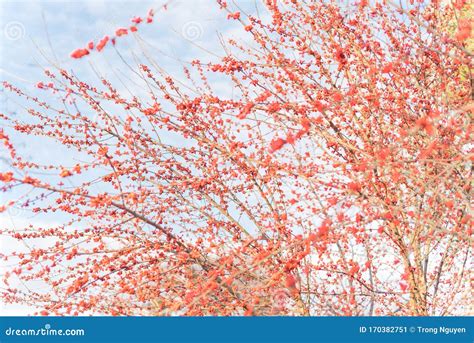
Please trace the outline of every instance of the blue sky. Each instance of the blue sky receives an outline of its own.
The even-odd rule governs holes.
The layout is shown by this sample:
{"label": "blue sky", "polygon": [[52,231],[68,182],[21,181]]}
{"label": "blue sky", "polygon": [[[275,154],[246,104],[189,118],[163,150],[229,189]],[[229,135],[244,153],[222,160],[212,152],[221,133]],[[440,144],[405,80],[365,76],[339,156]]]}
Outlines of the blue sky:
{"label": "blue sky", "polygon": [[[88,63],[117,65],[114,61],[117,57],[110,47],[102,54],[94,54],[86,60],[77,61],[69,58],[70,52],[87,44],[90,39],[96,41],[106,34],[112,35],[116,28],[130,25],[130,18],[135,15],[145,16],[149,8],[159,8],[166,1],[9,1],[2,0],[0,17],[2,25],[2,50],[1,57],[2,79],[14,81],[16,77],[20,77],[23,83],[28,82],[33,86],[42,76],[40,65],[44,66],[48,64],[42,55],[58,61],[62,67],[84,73]],[[198,1],[174,1],[169,4],[167,11],[158,11],[153,24],[141,26],[139,33],[150,43],[165,54],[185,59],[199,55],[203,51],[193,46],[196,44],[214,51],[219,48],[216,32],[229,31],[232,22],[225,20],[225,13],[219,10],[214,0],[200,0]],[[117,48],[123,53],[137,47],[132,36],[118,40]],[[187,34],[193,42],[186,41]],[[252,1],[245,1],[250,6]],[[160,63],[165,62],[161,58]]]}

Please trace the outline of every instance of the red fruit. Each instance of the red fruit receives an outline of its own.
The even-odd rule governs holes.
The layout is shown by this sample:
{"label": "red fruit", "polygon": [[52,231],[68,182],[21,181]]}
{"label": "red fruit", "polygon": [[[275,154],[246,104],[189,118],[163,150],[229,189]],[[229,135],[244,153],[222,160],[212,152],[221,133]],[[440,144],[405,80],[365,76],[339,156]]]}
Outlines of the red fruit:
{"label": "red fruit", "polygon": [[250,103],[246,104],[241,110],[238,116],[238,119],[244,119],[246,118],[249,113],[250,115],[252,108],[253,110],[254,105],[251,101]]}
{"label": "red fruit", "polygon": [[318,229],[318,233],[320,237],[326,237],[328,235],[329,229],[330,220],[329,219],[325,219],[322,224]]}
{"label": "red fruit", "polygon": [[468,0],[455,0],[453,3],[454,7],[459,10],[463,8],[467,1]]}
{"label": "red fruit", "polygon": [[65,169],[63,169],[60,174],[61,177],[67,177],[72,175],[72,174],[69,170]]}
{"label": "red fruit", "polygon": [[296,140],[294,135],[292,133],[288,133],[287,138],[286,136],[286,141],[290,144],[294,144]]}
{"label": "red fruit", "polygon": [[353,276],[358,273],[360,269],[359,265],[355,264],[356,265],[353,265],[349,271],[349,275]]}
{"label": "red fruit", "polygon": [[308,236],[307,240],[310,242],[315,242],[317,239],[318,238],[316,234],[312,233]]}
{"label": "red fruit", "polygon": [[253,307],[251,306],[249,306],[245,312],[244,315],[247,316],[252,316],[253,314]]}
{"label": "red fruit", "polygon": [[73,51],[70,56],[77,59],[81,58],[89,54],[89,50],[88,50],[84,48],[80,48]]}
{"label": "red fruit", "polygon": [[333,99],[336,102],[340,102],[343,98],[342,94],[340,92],[336,92],[335,94],[334,92]]}
{"label": "red fruit", "polygon": [[454,206],[454,202],[453,200],[449,200],[445,202],[446,207],[449,207],[447,208],[452,209]]}
{"label": "red fruit", "polygon": [[456,38],[458,41],[462,43],[463,42],[471,36],[471,22],[468,20],[464,19],[459,21],[458,30],[458,32],[456,34]]}
{"label": "red fruit", "polygon": [[227,15],[227,18],[230,19],[238,20],[240,17],[240,12],[234,12],[236,13],[231,13]]}
{"label": "red fruit", "polygon": [[336,50],[335,55],[335,59],[342,65],[344,65],[346,62],[346,57],[343,49],[339,47]]}
{"label": "red fruit", "polygon": [[4,173],[0,173],[0,181],[2,181],[6,183],[7,182],[11,182],[13,179],[13,173],[11,172],[8,172]]}
{"label": "red fruit", "polygon": [[99,42],[96,47],[96,48],[99,52],[104,48],[107,43],[109,39],[109,36],[104,36]]}
{"label": "red fruit", "polygon": [[393,69],[393,64],[391,63],[389,63],[385,65],[382,69],[382,73],[390,73]]}
{"label": "red fruit", "polygon": [[296,282],[296,280],[293,275],[287,273],[285,283],[286,287],[291,288],[295,288]]}
{"label": "red fruit", "polygon": [[303,126],[304,131],[308,131],[310,128],[311,127],[311,123],[309,119],[305,118],[304,117],[301,121],[301,125]]}
{"label": "red fruit", "polygon": [[121,37],[119,36],[126,35],[128,34],[128,30],[125,28],[120,28],[115,31],[116,36]]}
{"label": "red fruit", "polygon": [[360,183],[356,182],[351,182],[347,184],[348,189],[349,189],[355,192],[359,192],[361,189],[362,188]]}
{"label": "red fruit", "polygon": [[143,20],[141,17],[136,17],[138,16],[134,17],[131,19],[132,22],[136,24],[140,24]]}
{"label": "red fruit", "polygon": [[277,139],[272,140],[270,144],[270,152],[274,152],[282,148],[286,142],[284,139],[280,138],[275,138]]}
{"label": "red fruit", "polygon": [[426,117],[421,117],[423,118],[419,118],[416,122],[416,125],[422,129],[424,129],[428,134],[432,135],[434,132],[434,127],[431,121]]}
{"label": "red fruit", "polygon": [[314,101],[313,104],[313,106],[317,111],[322,112],[326,109],[326,105],[325,105],[319,101]]}
{"label": "red fruit", "polygon": [[385,148],[381,150],[380,150],[377,155],[378,155],[378,158],[383,161],[387,159],[387,158],[390,154],[390,150],[389,148]]}

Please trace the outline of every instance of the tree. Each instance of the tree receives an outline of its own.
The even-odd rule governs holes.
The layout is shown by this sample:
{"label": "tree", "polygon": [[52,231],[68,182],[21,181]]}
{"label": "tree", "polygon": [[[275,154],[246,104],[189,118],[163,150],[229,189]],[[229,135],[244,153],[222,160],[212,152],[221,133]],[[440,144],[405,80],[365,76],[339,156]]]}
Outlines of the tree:
{"label": "tree", "polygon": [[[1,207],[19,206],[35,213],[55,213],[66,219],[61,226],[5,228],[1,232],[27,244],[29,252],[2,256],[15,266],[4,278],[3,297],[7,302],[36,304],[43,314],[105,313],[115,315],[438,315],[467,314],[470,289],[467,265],[471,261],[472,103],[472,80],[471,23],[457,14],[472,10],[465,1],[419,1],[400,4],[390,1],[359,1],[351,6],[334,1],[263,1],[269,16],[251,15],[221,0],[217,4],[230,21],[237,22],[252,40],[252,46],[229,40],[225,46],[226,54],[217,61],[195,60],[184,68],[185,82],[171,75],[144,52],[141,62],[128,61],[149,97],[121,91],[105,78],[98,86],[81,81],[79,76],[55,66],[45,74],[51,81],[37,84],[45,91],[44,100],[28,94],[20,87],[4,82],[4,90],[30,103],[23,120],[4,112],[0,117],[4,127],[0,136],[11,157],[11,171],[0,174],[3,191],[13,199]],[[76,165],[63,165],[60,161],[26,162],[8,138],[19,134],[53,140],[81,158]],[[124,35],[135,33],[141,23],[152,22],[155,11],[150,11],[146,20],[135,16],[132,27],[119,28],[114,36],[74,51],[70,56],[81,60],[108,48]],[[233,96],[222,95],[215,78],[227,79],[235,89]],[[36,283],[49,286],[45,292],[22,286]],[[62,98],[62,108],[51,99],[51,92]],[[457,24],[454,33],[447,29],[455,20]]]}

